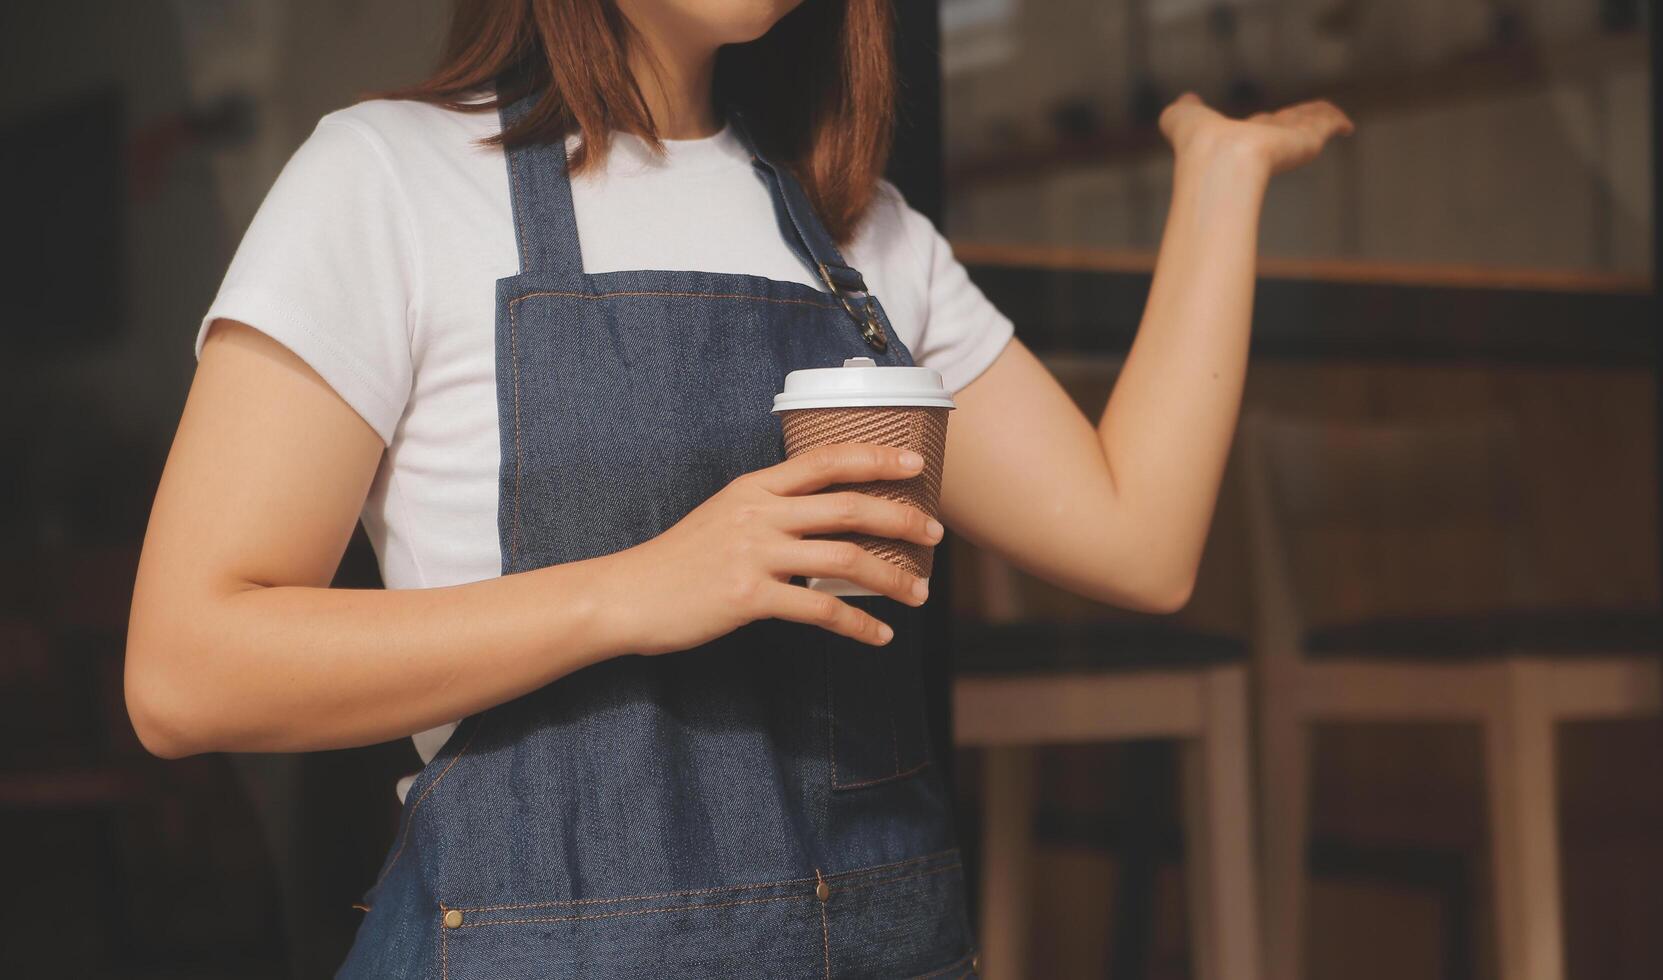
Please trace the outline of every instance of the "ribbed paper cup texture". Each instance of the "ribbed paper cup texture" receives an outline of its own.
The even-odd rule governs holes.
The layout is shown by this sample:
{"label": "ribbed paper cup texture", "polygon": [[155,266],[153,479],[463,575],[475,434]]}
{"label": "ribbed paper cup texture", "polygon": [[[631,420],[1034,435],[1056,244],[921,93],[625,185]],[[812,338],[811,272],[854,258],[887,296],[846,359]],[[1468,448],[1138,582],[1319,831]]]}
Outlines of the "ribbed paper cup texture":
{"label": "ribbed paper cup texture", "polygon": [[[928,407],[842,407],[781,411],[781,417],[786,453],[789,458],[827,444],[849,442],[869,443],[914,450],[926,460],[920,474],[906,479],[832,485],[821,492],[850,490],[909,504],[937,519],[944,458],[948,409]],[[856,533],[822,535],[823,539],[852,541],[867,551],[918,576],[928,578],[932,570],[934,547],[897,539]]]}

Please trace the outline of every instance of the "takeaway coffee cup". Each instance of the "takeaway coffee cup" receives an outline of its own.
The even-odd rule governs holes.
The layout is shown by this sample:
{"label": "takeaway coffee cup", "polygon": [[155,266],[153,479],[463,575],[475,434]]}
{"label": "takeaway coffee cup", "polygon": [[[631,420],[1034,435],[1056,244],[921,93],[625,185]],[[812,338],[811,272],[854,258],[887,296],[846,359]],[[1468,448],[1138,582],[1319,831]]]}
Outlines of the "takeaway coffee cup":
{"label": "takeaway coffee cup", "polygon": [[[786,376],[783,389],[775,398],[772,411],[781,417],[787,458],[830,443],[865,442],[915,450],[926,460],[920,474],[903,480],[883,480],[827,487],[825,492],[852,490],[913,505],[937,518],[948,413],[955,406],[937,371],[922,367],[879,366],[869,357],[846,358],[841,367],[794,370]],[[853,541],[871,553],[928,580],[933,565],[934,547],[886,537],[849,533],[826,535],[828,539]],[[871,590],[843,579],[810,578],[807,587],[836,595],[874,595]]]}

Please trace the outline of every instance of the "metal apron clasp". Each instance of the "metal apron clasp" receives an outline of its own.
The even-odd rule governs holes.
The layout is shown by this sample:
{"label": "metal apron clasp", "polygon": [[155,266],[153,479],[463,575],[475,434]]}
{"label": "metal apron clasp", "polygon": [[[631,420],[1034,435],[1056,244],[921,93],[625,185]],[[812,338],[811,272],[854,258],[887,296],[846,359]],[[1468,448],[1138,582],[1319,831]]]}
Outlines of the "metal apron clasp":
{"label": "metal apron clasp", "polygon": [[862,301],[858,310],[850,294],[838,286],[823,263],[817,262],[818,270],[823,280],[859,328],[863,339],[876,351],[881,352],[887,350],[887,337],[881,323],[878,319],[872,298],[864,288],[858,290]]}

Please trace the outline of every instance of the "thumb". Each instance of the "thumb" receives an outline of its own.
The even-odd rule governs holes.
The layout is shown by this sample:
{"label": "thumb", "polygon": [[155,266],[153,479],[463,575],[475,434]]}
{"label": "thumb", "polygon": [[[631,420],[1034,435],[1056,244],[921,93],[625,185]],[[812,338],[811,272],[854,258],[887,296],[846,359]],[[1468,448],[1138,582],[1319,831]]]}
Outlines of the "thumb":
{"label": "thumb", "polygon": [[1170,137],[1174,127],[1182,116],[1206,105],[1203,101],[1194,91],[1186,91],[1168,104],[1159,117],[1158,124],[1163,133]]}

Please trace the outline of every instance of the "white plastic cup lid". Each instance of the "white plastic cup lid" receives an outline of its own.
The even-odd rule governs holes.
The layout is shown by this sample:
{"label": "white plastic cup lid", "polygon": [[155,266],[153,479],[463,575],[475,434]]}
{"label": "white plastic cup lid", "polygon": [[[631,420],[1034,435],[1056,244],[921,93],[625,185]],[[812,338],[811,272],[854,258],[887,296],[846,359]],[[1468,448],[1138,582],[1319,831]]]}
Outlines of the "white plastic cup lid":
{"label": "white plastic cup lid", "polygon": [[879,366],[869,357],[846,358],[841,367],[802,369],[787,373],[782,391],[775,396],[772,412],[806,409],[861,407],[927,407],[953,409],[955,405],[944,387],[939,372],[923,367]]}

